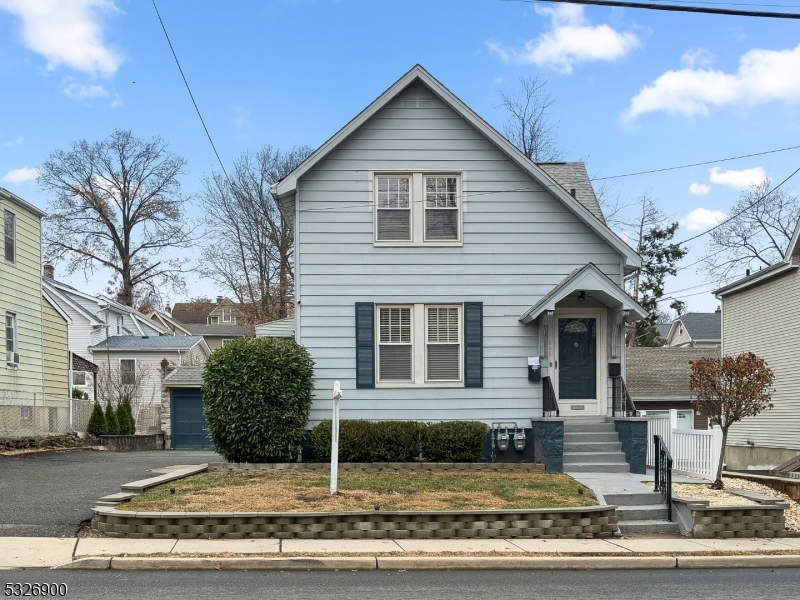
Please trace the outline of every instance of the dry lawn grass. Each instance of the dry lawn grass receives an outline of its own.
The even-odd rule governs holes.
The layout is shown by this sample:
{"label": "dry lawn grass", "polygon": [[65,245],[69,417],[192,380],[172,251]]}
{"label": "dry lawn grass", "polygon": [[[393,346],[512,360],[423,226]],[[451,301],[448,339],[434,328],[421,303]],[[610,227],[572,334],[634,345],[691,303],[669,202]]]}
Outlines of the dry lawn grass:
{"label": "dry lawn grass", "polygon": [[[317,473],[279,472],[209,472],[157,487],[120,506],[120,510],[163,512],[309,512],[372,511],[377,506],[386,511],[413,510],[459,510],[512,509],[585,506],[598,504],[591,492],[566,475],[506,472],[441,473],[431,472],[367,473],[342,473],[339,477],[339,494],[330,496],[328,476]],[[170,494],[169,487],[175,487],[176,494]]]}

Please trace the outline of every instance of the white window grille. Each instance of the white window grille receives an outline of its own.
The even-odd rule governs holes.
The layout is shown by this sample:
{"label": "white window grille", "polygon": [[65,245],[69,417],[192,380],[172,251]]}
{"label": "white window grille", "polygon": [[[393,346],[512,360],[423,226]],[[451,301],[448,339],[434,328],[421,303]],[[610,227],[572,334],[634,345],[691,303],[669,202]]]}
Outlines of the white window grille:
{"label": "white window grille", "polygon": [[412,342],[411,307],[379,307],[378,377],[379,381],[411,381],[413,377]]}
{"label": "white window grille", "polygon": [[377,228],[376,240],[381,241],[411,241],[411,204],[410,177],[378,177]]}

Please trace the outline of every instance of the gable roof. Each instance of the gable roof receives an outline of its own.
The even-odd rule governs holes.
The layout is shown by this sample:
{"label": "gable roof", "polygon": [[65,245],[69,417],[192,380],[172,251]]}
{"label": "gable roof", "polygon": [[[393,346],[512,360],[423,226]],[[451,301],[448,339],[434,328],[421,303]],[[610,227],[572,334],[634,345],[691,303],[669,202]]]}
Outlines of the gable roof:
{"label": "gable roof", "polygon": [[203,378],[204,366],[178,366],[165,377],[162,384],[166,388],[198,388],[203,386]]}
{"label": "gable roof", "polygon": [[622,289],[609,278],[593,263],[589,263],[583,267],[576,269],[518,318],[524,323],[528,323],[534,320],[545,311],[554,309],[557,302],[577,291],[584,291],[591,292],[593,297],[607,305],[622,304],[624,310],[628,310],[632,313],[629,320],[636,320],[646,317],[648,313]]}
{"label": "gable roof", "polygon": [[186,303],[177,303],[173,306],[171,315],[172,319],[184,325],[193,324],[206,324],[209,313],[216,307],[216,303],[210,302],[190,302]]}
{"label": "gable roof", "polygon": [[152,350],[169,350],[178,351],[189,350],[198,344],[202,344],[207,346],[201,336],[166,336],[144,337],[132,335],[109,336],[107,345],[105,340],[95,345],[90,347],[90,350],[100,350],[104,351],[107,349],[111,351],[128,350],[139,350],[143,351]]}
{"label": "gable roof", "polygon": [[178,329],[182,331],[185,335],[189,335],[192,333],[184,325],[166,313],[154,309],[150,314],[149,317],[151,321],[156,319],[163,325],[165,329],[169,329],[173,332]]}
{"label": "gable roof", "polygon": [[246,325],[224,324],[188,324],[184,327],[193,335],[216,337],[242,337],[248,335],[248,329]]}
{"label": "gable roof", "polygon": [[721,341],[721,312],[713,313],[686,313],[674,321],[671,328],[670,333],[681,323],[693,341]]}
{"label": "gable roof", "polygon": [[603,213],[583,162],[554,162],[550,163],[535,163],[548,174],[566,191],[575,190],[575,198],[582,204],[596,217],[604,223],[606,223]]}
{"label": "gable roof", "polygon": [[667,399],[678,398],[687,399],[693,397],[689,385],[691,370],[689,362],[705,357],[720,357],[719,348],[666,348],[632,347],[626,349],[626,386],[633,399]]}
{"label": "gable roof", "polygon": [[505,138],[431,75],[421,65],[416,65],[315,151],[291,172],[270,187],[271,193],[278,199],[295,193],[298,180],[324,158],[352,133],[360,127],[407,87],[418,81],[427,87],[452,109],[503,152],[521,169],[549,191],[583,222],[623,256],[626,260],[625,268],[631,270],[641,267],[641,258],[598,217],[585,206],[574,198],[543,169],[530,160]]}
{"label": "gable roof", "polygon": [[84,317],[93,325],[101,326],[105,323],[98,317],[79,303],[70,298],[69,294],[64,292],[71,291],[78,292],[72,287],[57,281],[49,277],[43,277],[42,280],[43,287],[51,296],[54,300],[63,302],[67,304]]}
{"label": "gable roof", "polygon": [[27,210],[40,218],[45,217],[46,213],[32,204],[24,200],[15,194],[4,188],[0,187],[0,196],[4,197],[7,200]]}

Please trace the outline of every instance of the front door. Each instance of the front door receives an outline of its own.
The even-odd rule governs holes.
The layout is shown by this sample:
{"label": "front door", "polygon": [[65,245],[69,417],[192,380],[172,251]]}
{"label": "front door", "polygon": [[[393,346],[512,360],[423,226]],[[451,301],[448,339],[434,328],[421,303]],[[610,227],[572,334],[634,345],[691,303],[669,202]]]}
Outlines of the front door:
{"label": "front door", "polygon": [[597,317],[558,317],[558,401],[561,414],[567,416],[592,416],[600,414],[597,389],[597,329]]}

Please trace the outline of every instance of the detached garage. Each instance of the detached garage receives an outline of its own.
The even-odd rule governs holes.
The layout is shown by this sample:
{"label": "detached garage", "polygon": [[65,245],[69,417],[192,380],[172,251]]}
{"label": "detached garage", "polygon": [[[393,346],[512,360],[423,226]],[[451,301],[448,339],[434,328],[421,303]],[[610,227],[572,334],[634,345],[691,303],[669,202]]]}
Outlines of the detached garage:
{"label": "detached garage", "polygon": [[163,379],[164,398],[169,397],[169,409],[162,412],[163,417],[168,415],[169,421],[164,418],[163,429],[170,434],[170,448],[178,450],[213,450],[213,445],[207,431],[206,423],[203,411],[202,390],[204,366],[185,366],[176,368]]}

